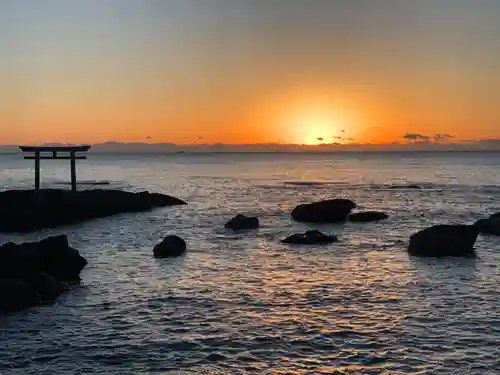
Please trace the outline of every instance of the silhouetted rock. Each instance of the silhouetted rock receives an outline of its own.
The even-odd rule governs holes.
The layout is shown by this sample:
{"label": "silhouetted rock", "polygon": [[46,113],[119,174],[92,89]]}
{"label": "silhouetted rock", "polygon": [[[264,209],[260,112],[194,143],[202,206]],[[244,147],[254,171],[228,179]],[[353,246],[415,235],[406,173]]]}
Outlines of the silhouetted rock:
{"label": "silhouetted rock", "polygon": [[422,187],[418,185],[412,184],[408,185],[395,185],[388,187],[391,189],[413,189],[415,190],[422,189]]}
{"label": "silhouetted rock", "polygon": [[479,232],[476,226],[470,225],[436,225],[413,234],[410,238],[410,242],[408,250],[409,254],[417,256],[436,257],[475,257],[474,245]]}
{"label": "silhouetted rock", "polygon": [[17,311],[38,305],[42,303],[42,301],[39,295],[33,286],[21,279],[10,279],[4,280],[0,279],[0,313],[13,312]]}
{"label": "silhouetted rock", "polygon": [[37,192],[33,190],[13,190],[0,192],[0,232],[28,232],[86,221],[95,218],[106,217],[122,213],[146,211],[156,207],[187,204],[185,202],[176,198],[161,194],[153,194],[146,192],[135,193],[116,190],[84,190],[76,192],[65,190],[56,190],[50,189]]}
{"label": "silhouetted rock", "polygon": [[[42,303],[54,301],[66,288],[70,284],[80,282],[79,274],[87,264],[86,260],[80,256],[79,252],[69,246],[66,236],[62,235],[47,238],[41,241],[37,242],[19,244],[9,243],[0,246],[0,311],[12,311]],[[16,291],[25,293],[25,297],[16,296]]]}
{"label": "silhouetted rock", "polygon": [[325,223],[344,222],[351,211],[357,206],[353,201],[346,199],[332,199],[306,204],[301,204],[294,209],[291,214],[294,220],[303,222],[320,223]]}
{"label": "silhouetted rock", "polygon": [[294,234],[282,240],[281,242],[289,244],[304,245],[327,244],[339,241],[337,237],[333,235],[326,235],[319,231],[315,230],[310,230],[303,233]]}
{"label": "silhouetted rock", "polygon": [[185,241],[181,237],[174,235],[168,235],[162,242],[155,246],[153,251],[155,258],[159,258],[176,257],[183,255],[186,251],[187,246]]}
{"label": "silhouetted rock", "polygon": [[361,212],[353,213],[348,216],[348,220],[352,222],[371,222],[383,220],[388,218],[389,217],[386,213],[374,211],[364,211],[366,212]]}
{"label": "silhouetted rock", "polygon": [[481,234],[500,236],[500,219],[496,216],[491,216],[491,217],[487,219],[483,219],[479,220],[475,223],[474,224]]}
{"label": "silhouetted rock", "polygon": [[61,294],[65,289],[64,284],[49,274],[44,272],[42,272],[32,275],[26,276],[25,279],[36,291],[40,297],[41,302],[46,303],[55,301]]}
{"label": "silhouetted rock", "polygon": [[258,229],[259,227],[259,219],[256,217],[248,217],[244,215],[239,214],[230,220],[225,224],[225,228],[235,230],[235,231],[240,230],[245,230]]}
{"label": "silhouetted rock", "polygon": [[500,219],[500,213],[496,213],[494,214],[493,214],[489,217],[492,219]]}

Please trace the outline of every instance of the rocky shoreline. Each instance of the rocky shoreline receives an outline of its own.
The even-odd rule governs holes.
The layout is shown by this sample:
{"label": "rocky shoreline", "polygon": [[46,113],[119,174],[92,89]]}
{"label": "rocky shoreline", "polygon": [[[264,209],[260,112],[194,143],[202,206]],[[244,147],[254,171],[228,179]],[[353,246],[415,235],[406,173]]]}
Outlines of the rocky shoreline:
{"label": "rocky shoreline", "polygon": [[101,218],[123,213],[129,213],[147,211],[153,208],[186,204],[187,203],[177,198],[161,194],[145,192],[136,193],[117,190],[84,190],[76,192],[65,190],[48,189],[39,191],[31,190],[12,190],[0,192],[0,232],[7,233],[24,233],[78,223],[97,218]]}

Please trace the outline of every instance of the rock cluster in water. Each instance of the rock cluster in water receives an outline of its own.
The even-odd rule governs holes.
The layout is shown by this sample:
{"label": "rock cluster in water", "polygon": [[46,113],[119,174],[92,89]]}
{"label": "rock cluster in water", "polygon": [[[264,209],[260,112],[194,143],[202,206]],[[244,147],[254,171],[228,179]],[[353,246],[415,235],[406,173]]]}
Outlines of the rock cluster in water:
{"label": "rock cluster in water", "polygon": [[0,192],[0,232],[29,232],[47,228],[51,228],[86,221],[90,219],[106,217],[122,213],[146,211],[156,207],[179,205],[185,205],[184,201],[167,195],[145,192],[134,193],[117,190],[86,190],[75,192],[64,190],[49,189],[37,191],[31,190],[13,190]]}
{"label": "rock cluster in water", "polygon": [[[0,193],[0,231],[28,231],[68,224],[124,212],[139,212],[162,206],[187,204],[179,199],[160,194],[140,193],[130,193],[113,190],[92,190],[75,193],[57,190],[43,190],[38,194],[33,191],[10,191]],[[66,236],[55,236],[36,242],[18,245],[10,243],[0,246],[0,312],[13,311],[53,301],[73,284],[80,281],[79,274],[88,262],[76,250],[70,247]],[[415,256],[436,257],[476,257],[474,246],[479,233],[500,235],[500,213],[478,221],[473,225],[437,225],[421,230],[410,237],[408,253]],[[388,219],[388,214],[377,211],[351,212],[357,207],[353,201],[346,199],[331,199],[297,206],[290,214],[295,221],[311,223],[372,222]],[[177,235],[169,235],[154,247],[153,254],[155,258],[179,257],[186,253],[187,247],[186,241]],[[280,241],[285,244],[304,245],[330,244],[338,241],[338,237],[315,230],[309,230],[303,233],[293,234]],[[225,228],[235,231],[259,229],[259,218],[238,214],[225,224]]]}
{"label": "rock cluster in water", "polygon": [[78,251],[69,246],[67,237],[63,235],[46,238],[38,242],[20,244],[8,243],[0,246],[0,312],[11,312],[34,306],[52,302],[72,285],[80,281],[79,274],[87,264],[86,260],[80,255]]}

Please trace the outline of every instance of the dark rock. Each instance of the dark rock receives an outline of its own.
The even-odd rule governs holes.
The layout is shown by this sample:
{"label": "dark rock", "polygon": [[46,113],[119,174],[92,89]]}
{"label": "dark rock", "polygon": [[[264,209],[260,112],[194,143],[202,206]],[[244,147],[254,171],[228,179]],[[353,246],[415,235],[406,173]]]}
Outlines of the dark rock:
{"label": "dark rock", "polygon": [[294,209],[291,214],[294,220],[303,222],[320,223],[327,223],[344,222],[351,211],[357,206],[353,201],[346,199],[333,199],[331,200],[327,200],[306,204],[301,204]]}
{"label": "dark rock", "polygon": [[25,243],[18,245],[12,243],[8,243],[0,247],[0,279],[10,278],[14,276],[34,275],[40,272],[45,272],[60,281],[68,282],[79,281],[79,275],[88,262],[80,255],[78,251],[69,246],[66,235],[61,235],[47,238],[39,242],[29,243]]}
{"label": "dark rock", "polygon": [[322,232],[315,230],[310,230],[303,233],[294,234],[286,238],[281,241],[282,243],[302,245],[327,244],[337,242],[338,240],[337,236],[323,234]]}
{"label": "dark rock", "polygon": [[185,241],[181,237],[174,235],[169,235],[160,243],[154,247],[154,257],[158,258],[177,257],[183,255],[186,251],[187,246]]}
{"label": "dark rock", "polygon": [[84,190],[76,192],[65,190],[48,189],[37,192],[33,190],[12,190],[0,192],[0,232],[27,232],[77,223],[96,218],[106,217],[122,213],[146,211],[158,207],[187,204],[185,202],[176,198],[161,194],[152,194],[147,192],[135,193],[116,190]]}
{"label": "dark rock", "polygon": [[481,234],[500,236],[500,218],[493,216],[489,217],[491,218],[478,220],[474,225],[478,230]]}
{"label": "dark rock", "polygon": [[494,214],[493,214],[489,217],[492,219],[500,219],[500,213],[496,213]]}
{"label": "dark rock", "polygon": [[0,279],[0,312],[13,312],[35,306],[43,302],[42,301],[39,295],[33,286],[21,279],[10,279],[4,280]]}
{"label": "dark rock", "polygon": [[386,213],[373,211],[364,211],[366,212],[361,212],[353,213],[348,216],[348,220],[352,222],[371,222],[383,220],[388,218],[389,217]]}
{"label": "dark rock", "polygon": [[[8,243],[0,246],[0,283],[3,289],[0,293],[0,305],[7,307],[2,311],[9,311],[16,306],[22,305],[28,301],[33,301],[22,308],[35,305],[39,303],[54,301],[66,288],[71,283],[78,283],[80,279],[79,274],[87,264],[86,260],[80,256],[78,251],[69,246],[67,236],[53,236],[37,242],[20,244]],[[12,290],[25,290],[27,297],[21,300],[13,297]],[[37,297],[37,303],[33,302],[35,293]]]}
{"label": "dark rock", "polygon": [[46,303],[55,301],[59,295],[61,295],[65,289],[64,284],[49,274],[44,272],[39,273],[31,276],[27,276],[25,280],[34,288],[40,297],[41,303]]}
{"label": "dark rock", "polygon": [[411,236],[408,251],[410,255],[432,257],[475,257],[474,245],[479,232],[476,226],[470,225],[437,225],[425,229],[416,233]]}
{"label": "dark rock", "polygon": [[258,229],[259,227],[259,219],[256,217],[248,217],[244,215],[239,214],[230,220],[225,224],[225,228],[235,230],[235,231],[240,230],[245,230]]}

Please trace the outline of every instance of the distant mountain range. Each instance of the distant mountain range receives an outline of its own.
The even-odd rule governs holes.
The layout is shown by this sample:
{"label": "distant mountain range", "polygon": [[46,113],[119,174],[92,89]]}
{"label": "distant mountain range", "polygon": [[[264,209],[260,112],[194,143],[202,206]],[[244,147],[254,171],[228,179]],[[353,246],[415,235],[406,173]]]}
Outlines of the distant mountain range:
{"label": "distant mountain range", "polygon": [[[451,142],[431,142],[427,141],[415,142],[406,142],[386,144],[339,144],[339,143],[315,145],[271,144],[201,144],[183,145],[171,143],[156,143],[152,144],[144,143],[130,143],[108,142],[92,145],[91,152],[96,153],[179,153],[186,152],[190,153],[239,152],[338,152],[355,151],[359,152],[368,151],[500,151],[500,139],[485,139],[483,140],[478,140]],[[16,153],[20,152],[18,146],[8,145],[0,145],[0,153]],[[43,146],[61,146],[64,144],[58,144],[50,143]]]}

